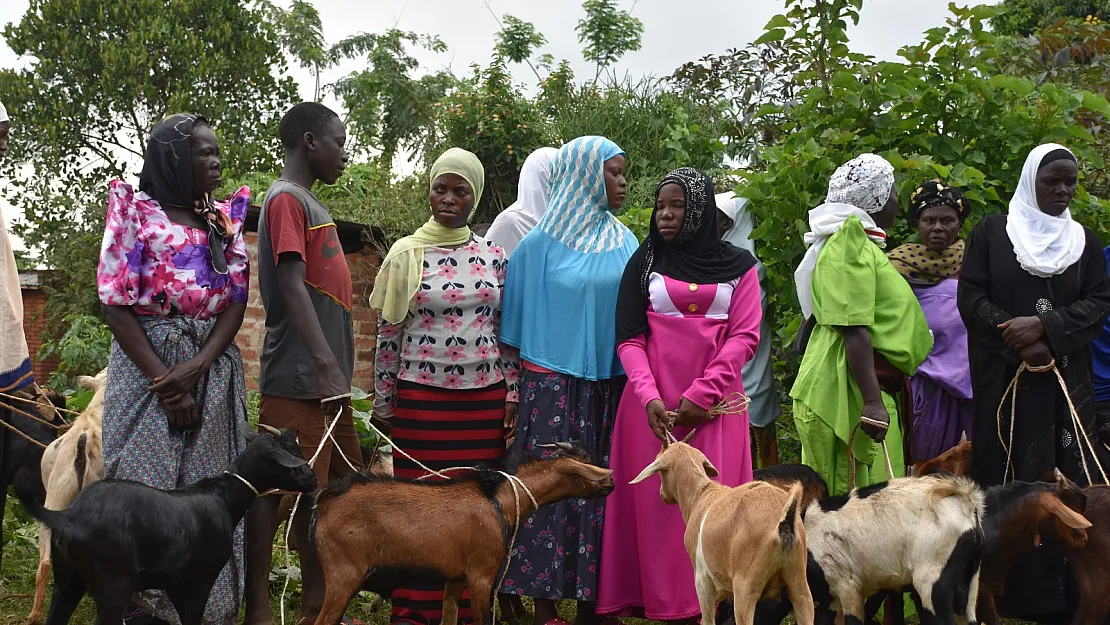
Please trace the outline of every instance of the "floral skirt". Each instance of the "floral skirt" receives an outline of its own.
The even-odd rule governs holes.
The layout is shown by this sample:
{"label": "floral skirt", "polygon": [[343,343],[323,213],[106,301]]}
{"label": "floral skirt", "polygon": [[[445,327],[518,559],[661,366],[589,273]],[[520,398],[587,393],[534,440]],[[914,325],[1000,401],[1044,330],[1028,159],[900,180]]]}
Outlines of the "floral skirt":
{"label": "floral skirt", "polygon": [[[571,599],[589,602],[597,601],[598,572],[605,499],[572,499],[545,506],[525,520],[521,526],[501,592],[551,600]],[[615,418],[626,379],[622,377],[599,381],[588,381],[557,373],[540,373],[524,368],[520,388],[520,401],[516,435],[509,455],[535,454],[538,445],[556,442],[577,442],[587,450],[596,465],[608,467]],[[553,452],[543,451],[545,457]]]}

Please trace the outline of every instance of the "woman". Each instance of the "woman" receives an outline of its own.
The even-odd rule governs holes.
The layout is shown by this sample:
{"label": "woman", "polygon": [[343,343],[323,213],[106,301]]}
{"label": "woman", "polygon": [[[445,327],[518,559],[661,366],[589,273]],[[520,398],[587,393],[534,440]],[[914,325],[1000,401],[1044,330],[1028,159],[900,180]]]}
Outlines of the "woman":
{"label": "woman", "polygon": [[971,384],[968,374],[967,331],[956,306],[957,285],[964,254],[964,240],[957,239],[971,207],[960,191],[936,179],[924,183],[912,194],[910,202],[910,222],[916,225],[923,243],[905,244],[889,253],[890,261],[911,286],[921,305],[934,339],[933,350],[912,379],[913,413],[911,444],[912,461],[920,463],[934,458],[959,443],[962,435],[971,440],[972,405]]}
{"label": "woman", "polygon": [[[536,452],[537,445],[568,440],[582,444],[598,466],[608,466],[613,424],[625,379],[616,354],[615,316],[617,293],[624,268],[636,247],[636,237],[610,212],[620,208],[626,195],[625,160],[622,149],[604,137],[579,137],[560,148],[552,161],[548,210],[515,250],[507,279],[502,341],[520,349],[523,370],[520,417],[511,451],[517,454]],[[550,505],[530,516],[522,525],[502,591],[535,598],[535,624],[559,622],[555,601],[571,598],[578,601],[576,625],[587,625],[595,620],[598,566],[605,499],[565,501]]]}
{"label": "woman", "polygon": [[[1110,473],[1110,457],[1095,436],[1090,344],[1100,331],[1110,309],[1110,280],[1101,244],[1093,233],[1073,220],[1068,209],[1077,187],[1078,168],[1075,156],[1064,146],[1049,143],[1033,149],[1025,163],[1007,215],[989,215],[971,232],[959,282],[957,306],[968,329],[974,408],[972,474],[981,485],[990,486],[1014,480],[1033,481],[1047,478],[1056,468],[1081,485],[1104,482],[1095,460]],[[1074,596],[1057,543],[1045,534],[1045,544],[1020,562],[1008,586],[1001,613],[1044,623],[1068,609],[1067,595]],[[1034,368],[1053,364],[1063,378],[1084,432],[1076,431],[1067,398],[1052,370],[1023,372],[1015,401],[1005,393],[1023,363]]]}
{"label": "woman", "polygon": [[926,320],[914,294],[880,249],[885,243],[885,229],[893,225],[899,207],[894,182],[893,167],[878,155],[864,154],[840,166],[831,177],[826,202],[809,213],[810,232],[804,238],[809,248],[795,274],[797,293],[804,317],[814,324],[792,392],[795,421],[802,446],[802,461],[824,477],[831,495],[849,492],[849,442],[853,429],[859,428],[851,450],[858,487],[886,480],[886,464],[880,442],[886,440],[894,476],[904,475],[902,437],[897,408],[890,394],[902,391],[904,376],[911,376],[930,353],[932,342]]}
{"label": "woman", "polygon": [[536,225],[546,210],[551,163],[557,150],[551,147],[542,147],[528,155],[521,168],[518,187],[518,199],[495,218],[486,235],[487,240],[503,248],[507,257],[511,256],[520,242]]}
{"label": "woman", "polygon": [[617,415],[611,459],[616,489],[608,498],[606,524],[602,546],[602,579],[598,613],[666,621],[694,620],[701,613],[694,583],[694,572],[683,541],[684,523],[679,508],[662,503],[657,487],[627,485],[657,455],[670,427],[666,411],[677,411],[674,435],[680,439],[694,427],[698,430],[690,443],[700,449],[720,472],[719,482],[732,487],[753,479],[747,413],[710,416],[708,410],[734,393],[743,393],[741,369],[752,358],[759,341],[760,293],[755,258],[747,251],[721,241],[711,179],[698,170],[683,167],[665,176],[657,188],[649,235],[628,264],[621,283],[617,312],[618,353],[629,379]]}
{"label": "woman", "polygon": [[[251,192],[244,186],[226,202],[212,201],[211,194],[220,184],[220,149],[206,118],[182,113],[167,118],[154,128],[148,140],[138,192],[121,180],[112,180],[97,278],[99,295],[107,323],[114,336],[109,362],[103,421],[103,454],[106,478],[136,480],[163,490],[183,487],[223,472],[246,447],[238,426],[247,419],[243,367],[234,339],[244,316],[249,275],[247,247],[241,234]],[[214,585],[204,616],[205,624],[237,624],[243,587],[242,525],[235,533],[234,554]],[[176,614],[163,592],[150,592],[148,606],[160,620],[178,622]]]}
{"label": "woman", "polygon": [[[761,308],[763,317],[759,330],[760,340],[754,356],[744,366],[742,373],[745,391],[750,400],[748,416],[755,437],[756,457],[759,468],[777,464],[777,437],[775,423],[782,412],[775,387],[771,362],[771,344],[772,330],[770,320],[766,315],[767,305],[767,293],[761,286]],[[715,195],[723,240],[756,256],[755,245],[749,238],[755,227],[754,219],[749,209],[749,201],[730,192]],[[761,285],[766,278],[765,266],[756,258],[757,273]]]}
{"label": "woman", "polygon": [[[508,405],[516,409],[519,368],[514,350],[501,350],[498,339],[506,264],[504,250],[473,234],[467,226],[484,188],[484,169],[474,153],[451,147],[432,164],[429,175],[431,218],[413,234],[395,242],[384,260],[369,302],[379,313],[375,377],[374,415],[391,423],[394,443],[433,470],[481,464],[499,468],[505,449],[503,425]],[[393,592],[391,622],[438,624],[442,616],[443,583],[428,583]],[[425,471],[401,454],[394,459],[394,475],[404,478],[424,477]],[[468,596],[459,605],[459,619],[471,620]]]}

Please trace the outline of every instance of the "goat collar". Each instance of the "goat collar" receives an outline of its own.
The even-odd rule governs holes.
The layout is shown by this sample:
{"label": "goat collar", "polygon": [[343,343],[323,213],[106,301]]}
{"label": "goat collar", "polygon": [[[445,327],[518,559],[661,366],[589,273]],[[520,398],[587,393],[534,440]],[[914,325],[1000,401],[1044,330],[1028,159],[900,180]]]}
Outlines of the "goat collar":
{"label": "goat collar", "polygon": [[250,482],[241,476],[236,473],[228,471],[223,472],[237,479],[245,485],[256,497],[260,496],[260,493],[257,488],[253,486]]}

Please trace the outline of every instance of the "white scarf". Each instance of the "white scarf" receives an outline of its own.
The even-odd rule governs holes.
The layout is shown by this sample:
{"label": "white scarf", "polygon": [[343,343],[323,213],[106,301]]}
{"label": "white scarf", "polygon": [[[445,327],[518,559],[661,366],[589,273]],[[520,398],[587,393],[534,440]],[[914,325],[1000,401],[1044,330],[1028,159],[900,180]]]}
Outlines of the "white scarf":
{"label": "white scarf", "polygon": [[1006,232],[1013,245],[1014,253],[1021,267],[1031,275],[1046,278],[1060,274],[1080,259],[1085,247],[1085,233],[1082,225],[1071,219],[1070,210],[1066,210],[1059,216],[1051,216],[1041,211],[1036,201],[1036,178],[1042,159],[1049,153],[1058,149],[1068,149],[1061,145],[1050,143],[1038,146],[1031,151],[1024,165],[1017,190],[1009,204]]}
{"label": "white scarf", "polygon": [[524,236],[534,228],[546,210],[549,177],[552,161],[558,149],[551,147],[542,147],[531,153],[522,165],[518,187],[518,199],[496,217],[484,238],[505,249],[506,257],[510,256]]}
{"label": "white scarf", "polygon": [[798,297],[804,318],[808,319],[813,313],[812,276],[822,248],[828,238],[835,234],[850,216],[856,216],[861,222],[869,239],[876,243],[881,247],[885,247],[886,236],[884,231],[876,225],[870,214],[850,204],[827,202],[809,211],[809,223],[810,231],[804,235],[804,242],[808,248],[794,275]]}

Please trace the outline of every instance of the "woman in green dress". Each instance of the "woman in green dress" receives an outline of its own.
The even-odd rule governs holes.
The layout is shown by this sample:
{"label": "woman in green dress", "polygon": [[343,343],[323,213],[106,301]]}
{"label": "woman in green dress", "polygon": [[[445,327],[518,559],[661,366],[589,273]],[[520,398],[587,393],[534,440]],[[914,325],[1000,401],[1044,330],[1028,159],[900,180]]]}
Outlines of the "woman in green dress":
{"label": "woman in green dress", "polygon": [[864,154],[839,167],[830,180],[826,202],[809,213],[810,232],[804,236],[808,249],[795,274],[799,302],[811,332],[792,392],[794,416],[802,446],[802,462],[818,471],[826,481],[831,495],[850,491],[848,443],[853,428],[860,427],[852,443],[857,487],[886,480],[886,466],[880,442],[886,440],[894,477],[904,476],[905,467],[898,411],[891,394],[902,389],[905,376],[912,376],[931,351],[933,340],[916,296],[882,251],[886,238],[884,229],[892,226],[899,208],[892,166],[878,155]]}

